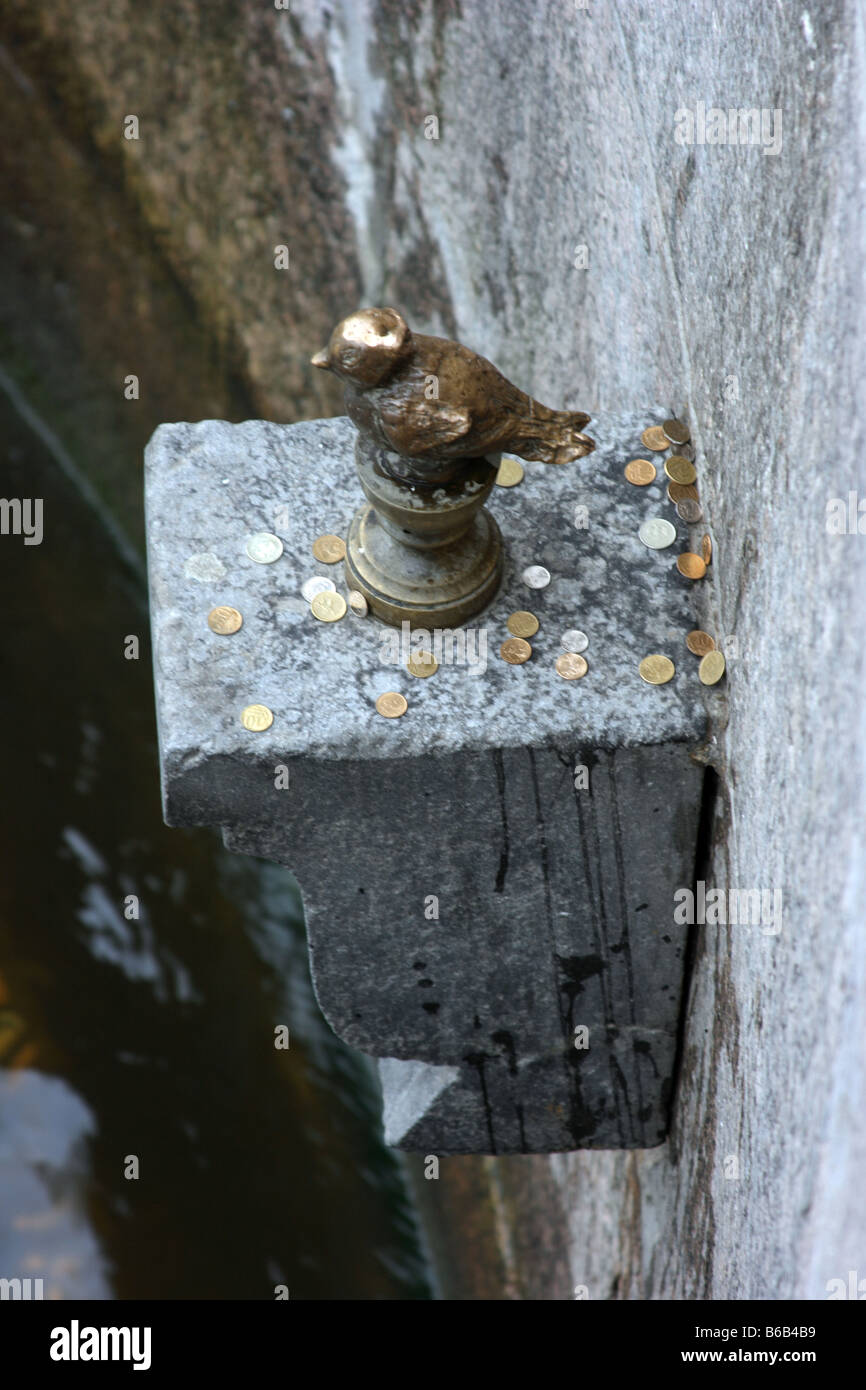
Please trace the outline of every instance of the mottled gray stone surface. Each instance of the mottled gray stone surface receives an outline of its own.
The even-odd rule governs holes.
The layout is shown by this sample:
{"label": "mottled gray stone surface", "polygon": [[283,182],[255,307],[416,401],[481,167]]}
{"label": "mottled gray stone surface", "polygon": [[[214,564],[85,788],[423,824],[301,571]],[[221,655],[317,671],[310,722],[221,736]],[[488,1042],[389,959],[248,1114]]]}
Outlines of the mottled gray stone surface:
{"label": "mottled gray stone surface", "polygon": [[[701,737],[705,723],[696,663],[682,645],[691,624],[689,582],[679,576],[674,563],[690,532],[664,497],[663,482],[638,490],[623,480],[623,464],[641,450],[640,430],[666,414],[658,407],[616,421],[593,421],[598,451],[580,466],[526,465],[526,480],[514,489],[496,489],[489,504],[506,538],[507,556],[502,589],[493,604],[466,629],[486,645],[487,661],[473,666],[442,663],[436,677],[422,682],[380,657],[391,630],[374,619],[318,623],[300,593],[301,582],[317,572],[335,579],[345,594],[342,567],[318,564],[311,554],[312,541],[324,531],[345,535],[353,513],[364,502],[353,464],[354,429],[346,419],[282,426],[259,422],[162,426],[148,448],[148,534],[156,664],[163,754],[169,776],[218,754],[229,757],[399,758],[437,752],[547,744],[578,734],[590,746],[618,747]],[[497,658],[510,612],[529,607],[542,621],[531,662],[515,669]],[[564,682],[553,669],[562,632],[580,626],[590,635],[589,674],[580,682]],[[667,550],[649,551],[636,536],[641,519],[658,513],[678,523],[678,541]],[[650,688],[638,675],[638,660],[653,651],[670,652],[679,670],[667,686]],[[248,534],[275,529],[285,544],[284,556],[271,566],[254,563],[244,552]],[[211,606],[232,603],[244,613],[244,628],[232,638],[215,638],[204,621]],[[266,703],[276,716],[271,731],[253,736],[239,723],[240,709],[252,702]],[[374,712],[375,697],[394,688],[412,700],[409,714],[387,721]],[[529,564],[546,565],[553,578],[547,589],[531,590],[519,577]],[[574,527],[575,507],[586,507],[586,526]]]}
{"label": "mottled gray stone surface", "polygon": [[[222,824],[228,847],[286,863],[302,885],[316,996],[334,1031],[355,1047],[384,1058],[387,1133],[392,1144],[440,1152],[522,1152],[653,1145],[664,1137],[674,1064],[686,930],[673,922],[673,891],[691,882],[702,774],[688,750],[707,730],[702,688],[682,639],[692,624],[690,587],[674,568],[677,549],[649,552],[636,537],[646,514],[676,515],[658,488],[634,489],[621,473],[655,411],[593,422],[599,449],[583,468],[528,465],[525,483],[492,498],[508,555],[502,594],[471,626],[488,638],[487,666],[445,665],[428,681],[379,660],[386,627],[373,618],[318,624],[298,593],[308,574],[342,569],[315,565],[309,547],[321,531],[344,532],[361,495],[352,464],[354,432],[344,419],[277,427],[263,422],[162,426],[147,450],[147,511],[155,672],[166,815],[174,824]],[[531,663],[511,668],[497,656],[508,613],[526,605],[542,621]],[[564,682],[553,669],[562,631],[578,624],[588,632],[590,673],[580,682]],[[245,557],[244,537],[274,525],[286,550],[274,565],[259,566]],[[655,649],[672,653],[679,672],[666,687],[648,687],[636,673],[640,657]],[[206,613],[223,602],[241,609],[245,625],[231,638],[209,632]],[[404,689],[411,706],[402,720],[385,721],[373,709],[377,693]],[[275,713],[272,729],[256,734],[241,727],[240,710],[257,701]],[[553,575],[549,588],[529,591],[519,578],[528,563],[544,563]],[[589,1047],[574,1048],[574,1029],[588,1026]],[[279,765],[289,768],[289,789],[274,787]],[[586,768],[589,787],[574,786],[577,766]]]}

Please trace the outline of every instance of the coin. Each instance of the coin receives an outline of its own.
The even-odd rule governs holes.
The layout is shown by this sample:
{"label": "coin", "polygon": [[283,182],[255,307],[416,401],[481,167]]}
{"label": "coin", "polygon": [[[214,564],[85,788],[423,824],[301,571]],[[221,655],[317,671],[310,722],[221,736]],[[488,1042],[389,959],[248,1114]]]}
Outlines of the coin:
{"label": "coin", "polygon": [[700,681],[706,685],[714,685],[720,680],[725,671],[725,658],[722,652],[715,650],[706,654],[701,660],[698,671]]}
{"label": "coin", "polygon": [[387,718],[396,718],[402,716],[408,708],[408,703],[404,696],[397,692],[385,692],[376,699],[376,708],[379,714]]}
{"label": "coin", "polygon": [[653,482],[657,475],[656,467],[651,461],[637,458],[632,460],[626,465],[624,472],[626,479],[636,486],[645,486]]}
{"label": "coin", "polygon": [[345,616],[347,609],[346,602],[341,595],[333,591],[323,591],[315,596],[311,603],[311,611],[316,618],[325,622],[335,622]]}
{"label": "coin", "polygon": [[335,591],[336,586],[333,580],[320,576],[312,576],[304,582],[301,588],[301,593],[304,599],[309,603],[321,592]]}
{"label": "coin", "polygon": [[713,638],[703,630],[695,629],[687,634],[685,641],[689,651],[701,658],[715,649],[715,643]]}
{"label": "coin", "polygon": [[213,632],[222,635],[230,635],[236,633],[242,625],[243,621],[241,613],[235,608],[228,606],[218,606],[211,610],[207,619],[208,625]]}
{"label": "coin", "polygon": [[506,625],[510,633],[517,637],[524,638],[530,637],[538,631],[539,621],[535,615],[525,610],[518,610],[510,615]]}
{"label": "coin", "polygon": [[582,630],[572,629],[565,632],[560,639],[560,646],[564,652],[575,654],[585,651],[589,644],[589,638]]}
{"label": "coin", "polygon": [[675,672],[674,663],[666,656],[659,654],[652,654],[645,657],[639,664],[639,674],[645,682],[655,685],[664,684],[671,680]]}
{"label": "coin", "polygon": [[688,443],[690,436],[690,430],[681,422],[674,419],[669,419],[663,422],[662,429],[668,440],[675,445],[682,445]]}
{"label": "coin", "polygon": [[349,607],[354,614],[361,617],[366,616],[368,612],[368,603],[363,593],[358,590],[350,590],[348,599]]}
{"label": "coin", "polygon": [[709,566],[712,560],[713,551],[712,540],[708,533],[703,535],[701,542],[701,552],[705,565]]}
{"label": "coin", "polygon": [[650,548],[657,549],[665,548],[673,543],[676,538],[676,530],[672,523],[663,518],[653,517],[644,521],[639,528],[638,535],[643,544]]}
{"label": "coin", "polygon": [[689,498],[684,498],[676,503],[677,514],[681,519],[689,524],[695,524],[701,520],[703,514],[700,504],[697,500]]}
{"label": "coin", "polygon": [[676,564],[680,573],[685,577],[694,580],[704,577],[706,570],[706,566],[701,556],[690,552],[683,552],[677,558]]}
{"label": "coin", "polygon": [[550,582],[551,577],[549,571],[544,567],[537,565],[533,565],[526,568],[522,574],[522,580],[528,586],[535,589],[540,589],[546,587]]}
{"label": "coin", "polygon": [[283,544],[279,537],[271,533],[263,532],[251,535],[247,539],[245,549],[249,558],[257,563],[266,564],[275,562],[283,554]]}
{"label": "coin", "polygon": [[419,651],[412,654],[406,664],[407,669],[414,677],[425,678],[431,676],[438,670],[439,664],[431,652],[427,651]]}
{"label": "coin", "polygon": [[670,441],[666,438],[662,428],[656,425],[646,428],[641,435],[641,441],[645,447],[653,451],[662,451],[670,448]]}
{"label": "coin", "polygon": [[698,494],[696,487],[692,484],[683,484],[676,482],[669,482],[667,489],[668,500],[676,505],[683,500],[688,500],[699,501]]}
{"label": "coin", "polygon": [[522,664],[529,660],[532,654],[532,649],[529,643],[521,638],[513,637],[506,640],[500,648],[500,657],[509,664]]}
{"label": "coin", "polygon": [[312,551],[315,558],[321,562],[330,564],[339,562],[345,558],[346,552],[345,542],[338,536],[330,533],[321,535],[313,542]]}
{"label": "coin", "polygon": [[664,466],[665,474],[673,481],[684,485],[694,484],[697,476],[694,464],[683,456],[674,454],[668,457]]}
{"label": "coin", "polygon": [[522,481],[525,473],[524,469],[518,460],[510,456],[506,456],[501,459],[500,465],[494,480],[495,484],[501,487],[513,487]]}
{"label": "coin", "polygon": [[586,660],[582,655],[572,652],[565,652],[556,659],[555,668],[559,676],[567,680],[581,679],[587,673],[588,667]]}
{"label": "coin", "polygon": [[264,731],[272,725],[274,716],[269,708],[261,704],[255,704],[245,707],[241,714],[241,721],[245,728],[251,731]]}

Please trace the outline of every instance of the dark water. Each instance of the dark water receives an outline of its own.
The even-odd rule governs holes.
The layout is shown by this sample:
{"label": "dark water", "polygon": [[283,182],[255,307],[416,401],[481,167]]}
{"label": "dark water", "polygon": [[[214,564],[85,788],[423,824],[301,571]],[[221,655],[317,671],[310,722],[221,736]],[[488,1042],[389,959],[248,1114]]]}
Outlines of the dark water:
{"label": "dark water", "polygon": [[[369,1065],[334,1039],[313,1002],[297,890],[284,869],[230,855],[213,832],[168,830],[161,821],[145,593],[94,516],[45,449],[0,398],[2,427],[0,497],[44,498],[44,540],[28,548],[20,535],[0,535],[0,705],[4,738],[0,896],[0,1277],[43,1277],[46,1297],[274,1298],[274,1285],[287,1284],[292,1299],[403,1299],[430,1297],[416,1227],[397,1162],[378,1137],[378,1099]],[[133,893],[141,900],[140,920],[126,920],[123,901]],[[125,637],[140,636],[140,660],[124,659]],[[273,1047],[278,1023],[292,1031],[289,1051]],[[130,1155],[138,1158],[139,1178],[126,1179]]]}

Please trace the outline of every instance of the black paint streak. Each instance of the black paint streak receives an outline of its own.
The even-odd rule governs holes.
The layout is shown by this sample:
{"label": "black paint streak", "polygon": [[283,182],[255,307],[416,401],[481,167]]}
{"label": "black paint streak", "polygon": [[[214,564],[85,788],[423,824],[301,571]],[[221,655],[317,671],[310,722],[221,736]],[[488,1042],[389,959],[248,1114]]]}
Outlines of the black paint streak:
{"label": "black paint streak", "polygon": [[468,1066],[473,1067],[477,1070],[489,1140],[491,1154],[496,1154],[497,1150],[494,1133],[492,1112],[488,1095],[484,1070],[484,1066],[488,1055],[482,1052],[466,1054],[463,1060]]}
{"label": "black paint streak", "polygon": [[576,1050],[567,1046],[573,1031],[567,1028],[569,1010],[563,1011],[563,1002],[556,971],[558,961],[553,916],[549,855],[536,763],[533,750],[529,747],[528,752],[533,785],[539,846],[539,858],[543,880],[549,949],[553,970],[557,1004],[566,1047],[563,1053],[563,1066],[565,1074],[565,1088],[568,1099],[569,1111],[566,1128],[576,1145],[595,1130],[595,1120],[583,1102],[580,1079],[579,1058]]}
{"label": "black paint streak", "polygon": [[[635,984],[631,949],[630,930],[625,882],[625,873],[622,848],[622,828],[616,782],[616,762],[615,755],[611,758],[610,779],[611,799],[614,827],[614,841],[618,891],[624,943],[625,947],[624,954],[628,983],[630,1024],[635,1025]],[[636,1070],[636,1081],[637,1097],[639,1109],[644,1109],[644,1100],[641,1074],[639,1066]]]}
{"label": "black paint streak", "polygon": [[566,957],[555,954],[554,958],[560,973],[559,991],[567,997],[568,1001],[566,1020],[567,1026],[567,1037],[572,1038],[574,1030],[574,1009],[576,997],[583,992],[584,982],[588,979],[601,974],[607,965],[599,955],[571,956]]}
{"label": "black paint streak", "polygon": [[510,843],[505,794],[505,776],[502,750],[496,749],[493,754],[502,827],[502,845],[500,853],[500,859],[495,882],[494,892],[503,893],[509,863]]}
{"label": "black paint streak", "polygon": [[[593,803],[595,799],[593,789],[595,776],[600,776],[602,771],[601,759],[597,759],[589,780],[589,808],[585,819],[583,797],[585,793],[575,788],[573,793],[577,812],[578,834],[582,856],[587,898],[591,908],[593,927],[601,958],[605,960],[613,948],[618,952],[622,946],[610,947],[607,938],[607,923],[603,892],[601,886],[600,854],[597,827]],[[608,1037],[614,1024],[606,974],[602,972],[599,980],[601,992],[605,1027]],[[620,1143],[624,1144],[623,1116],[618,1103],[612,1065],[612,1053],[608,1045],[608,1066],[617,1119]],[[594,892],[592,865],[590,858],[588,826],[588,820],[595,834],[596,862],[599,878],[597,892]],[[582,761],[587,762],[586,755],[581,753]]]}
{"label": "black paint streak", "polygon": [[642,1055],[648,1057],[657,1078],[661,1075],[660,1074],[650,1043],[646,1040],[635,1039],[633,1042],[633,1050],[637,1053]]}
{"label": "black paint streak", "polygon": [[518,1103],[515,1106],[520,1136],[520,1142],[521,1152],[526,1153],[527,1149],[524,1122],[524,1114],[522,1104]]}

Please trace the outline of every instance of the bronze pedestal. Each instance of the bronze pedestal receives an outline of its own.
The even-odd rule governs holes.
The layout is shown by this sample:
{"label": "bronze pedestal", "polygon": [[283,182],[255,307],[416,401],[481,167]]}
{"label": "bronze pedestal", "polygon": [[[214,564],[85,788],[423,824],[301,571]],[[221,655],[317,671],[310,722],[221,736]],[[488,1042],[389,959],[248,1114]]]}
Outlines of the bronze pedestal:
{"label": "bronze pedestal", "polygon": [[361,590],[372,611],[387,623],[399,627],[403,621],[426,628],[448,628],[462,624],[487,606],[498,591],[502,573],[502,542],[498,525],[484,506],[495,479],[499,457],[463,460],[457,479],[434,488],[409,483],[393,475],[401,460],[359,435],[354,455],[361,485],[369,502],[355,514],[348,533],[345,572],[349,588]]}

